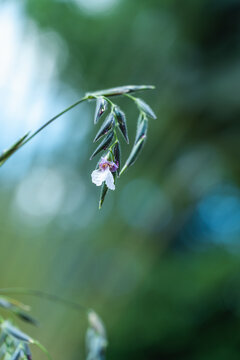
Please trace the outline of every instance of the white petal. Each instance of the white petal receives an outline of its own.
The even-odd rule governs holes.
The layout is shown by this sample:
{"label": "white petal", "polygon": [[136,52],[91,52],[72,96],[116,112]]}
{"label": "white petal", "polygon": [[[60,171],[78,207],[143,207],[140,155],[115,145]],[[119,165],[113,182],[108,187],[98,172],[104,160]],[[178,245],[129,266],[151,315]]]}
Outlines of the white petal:
{"label": "white petal", "polygon": [[97,186],[101,186],[104,181],[105,181],[108,174],[107,175],[107,170],[109,169],[104,170],[106,171],[98,170],[94,170],[91,175],[92,179],[92,182]]}
{"label": "white petal", "polygon": [[106,184],[110,190],[115,190],[115,188],[114,179],[112,174],[110,170],[108,169],[104,172],[107,172],[106,181],[105,179],[106,183]]}

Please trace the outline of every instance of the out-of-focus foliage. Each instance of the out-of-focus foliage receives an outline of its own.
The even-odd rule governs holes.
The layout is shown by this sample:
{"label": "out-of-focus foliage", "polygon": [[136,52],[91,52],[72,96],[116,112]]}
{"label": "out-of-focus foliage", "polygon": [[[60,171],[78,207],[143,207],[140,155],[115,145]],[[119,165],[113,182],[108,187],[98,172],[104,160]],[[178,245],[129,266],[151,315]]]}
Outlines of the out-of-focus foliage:
{"label": "out-of-focus foliage", "polygon": [[[108,359],[234,360],[239,358],[240,346],[240,246],[240,148],[239,144],[240,82],[240,5],[238,0],[121,0],[109,2],[109,10],[100,11],[100,2],[88,1],[25,0],[24,7],[27,34],[35,39],[42,34],[43,51],[57,54],[54,82],[58,81],[59,93],[55,90],[53,103],[63,99],[63,109],[71,94],[76,98],[86,92],[119,85],[148,83],[156,85],[157,91],[147,94],[146,99],[159,118],[150,122],[147,141],[140,159],[123,175],[118,190],[108,195],[105,207],[99,212],[96,205],[97,190],[90,181],[90,174],[97,163],[88,160],[95,147],[90,141],[94,136],[93,122],[94,108],[89,111],[88,106],[77,109],[59,123],[66,123],[63,133],[55,125],[41,136],[38,143],[28,146],[5,164],[1,179],[0,255],[1,286],[24,286],[52,292],[94,308],[104,318],[109,338]],[[30,302],[42,326],[33,330],[33,337],[41,340],[56,358],[84,358],[84,317],[69,309],[35,299]],[[118,103],[128,115],[129,139],[134,142],[136,118],[134,106],[126,98]],[[49,118],[58,111],[51,103],[46,110]],[[127,143],[121,150],[125,159],[130,152]],[[11,144],[11,126],[5,130]],[[39,72],[43,78],[45,68],[38,65]],[[30,109],[26,108],[24,116],[28,117]]]}

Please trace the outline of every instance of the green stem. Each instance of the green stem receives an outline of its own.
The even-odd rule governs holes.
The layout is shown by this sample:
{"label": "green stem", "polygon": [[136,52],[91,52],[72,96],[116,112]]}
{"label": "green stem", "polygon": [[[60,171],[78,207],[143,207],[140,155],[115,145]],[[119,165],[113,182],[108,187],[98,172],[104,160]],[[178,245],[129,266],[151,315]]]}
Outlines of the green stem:
{"label": "green stem", "polygon": [[57,119],[84,101],[89,99],[89,97],[87,96],[85,96],[64,110],[59,113],[49,120],[37,130],[29,137],[24,141],[22,143],[19,147],[18,149],[20,149],[20,148],[31,140],[45,128]]}
{"label": "green stem", "polygon": [[28,295],[36,297],[44,298],[50,301],[52,301],[60,303],[64,305],[72,308],[79,311],[88,311],[88,308],[72,301],[66,300],[56,295],[43,292],[38,290],[22,288],[3,288],[1,289],[0,290],[0,294],[17,294]]}
{"label": "green stem", "polygon": [[45,353],[49,360],[52,360],[52,357],[51,356],[45,347],[39,342],[35,340],[34,339],[33,344],[34,344],[43,352]]}
{"label": "green stem", "polygon": [[128,94],[125,94],[123,95],[129,98],[135,102],[136,102],[136,98],[135,97]]}
{"label": "green stem", "polygon": [[105,96],[100,96],[110,104],[112,109],[113,109],[115,105],[109,98]]}
{"label": "green stem", "polygon": [[18,150],[21,148],[31,140],[44,129],[54,121],[75,107],[84,101],[89,99],[93,99],[96,98],[90,95],[85,95],[85,96],[59,113],[49,120],[33,133],[33,134],[29,136],[28,137],[29,133],[24,136],[10,148],[4,151],[0,156],[0,166],[2,166],[5,162],[9,158]]}

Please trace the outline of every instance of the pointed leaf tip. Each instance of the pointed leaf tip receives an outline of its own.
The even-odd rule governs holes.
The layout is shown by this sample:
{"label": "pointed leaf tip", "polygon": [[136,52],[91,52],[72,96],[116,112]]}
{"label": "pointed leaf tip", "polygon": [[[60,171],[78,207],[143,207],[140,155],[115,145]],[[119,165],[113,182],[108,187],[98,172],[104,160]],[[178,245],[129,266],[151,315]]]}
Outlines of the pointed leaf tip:
{"label": "pointed leaf tip", "polygon": [[102,115],[103,115],[107,108],[107,103],[105,99],[100,97],[101,98],[97,98],[96,105],[96,107],[94,119],[94,124],[98,124],[97,123]]}
{"label": "pointed leaf tip", "polygon": [[113,152],[114,156],[114,162],[117,163],[118,166],[117,173],[119,177],[121,166],[121,150],[119,140],[114,146]]}
{"label": "pointed leaf tip", "polygon": [[119,128],[126,142],[129,144],[129,142],[127,126],[125,113],[117,106],[114,107],[114,112],[117,120],[118,122]]}
{"label": "pointed leaf tip", "polygon": [[148,125],[148,121],[147,117],[143,117],[140,113],[137,128],[135,142],[134,142],[135,144],[139,141],[142,136],[146,136],[147,135]]}
{"label": "pointed leaf tip", "polygon": [[120,175],[128,168],[132,165],[134,164],[134,163],[137,159],[141,151],[146,139],[146,137],[144,134],[139,140],[133,147],[131,152],[122,169],[120,173]]}
{"label": "pointed leaf tip", "polygon": [[114,133],[112,130],[106,137],[99,145],[93,153],[90,158],[91,161],[92,159],[92,158],[100,152],[100,151],[105,150],[108,148],[111,143],[113,139]]}
{"label": "pointed leaf tip", "polygon": [[101,209],[107,193],[108,192],[108,188],[106,184],[104,183],[101,188],[100,198],[99,203],[99,210]]}
{"label": "pointed leaf tip", "polygon": [[114,118],[114,114],[112,113],[110,113],[107,118],[106,118],[104,122],[97,133],[94,139],[94,142],[98,141],[101,137],[107,134],[112,127],[115,119]]}
{"label": "pointed leaf tip", "polygon": [[157,119],[157,117],[153,110],[151,108],[146,102],[139,98],[135,98],[136,103],[140,110],[150,117],[154,119]]}
{"label": "pointed leaf tip", "polygon": [[122,95],[135,92],[147,90],[151,90],[155,88],[155,86],[149,85],[125,85],[127,86],[123,86],[112,88],[107,89],[99,91],[93,92],[92,95],[99,96],[115,96]]}

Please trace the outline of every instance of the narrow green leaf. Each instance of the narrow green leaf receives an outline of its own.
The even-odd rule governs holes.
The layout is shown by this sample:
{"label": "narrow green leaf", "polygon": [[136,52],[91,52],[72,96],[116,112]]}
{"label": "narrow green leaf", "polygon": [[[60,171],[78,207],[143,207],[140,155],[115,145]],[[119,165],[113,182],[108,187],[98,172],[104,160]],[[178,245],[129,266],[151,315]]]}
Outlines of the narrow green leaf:
{"label": "narrow green leaf", "polygon": [[90,94],[94,95],[99,96],[97,95],[108,96],[114,96],[121,95],[134,92],[148,90],[154,89],[155,87],[151,85],[127,85],[129,86],[124,86],[112,88],[107,89],[99,91]]}
{"label": "narrow green leaf", "polygon": [[24,353],[26,357],[28,360],[32,360],[32,354],[29,346],[27,345],[29,344],[24,343]]}
{"label": "narrow green leaf", "polygon": [[107,134],[112,127],[115,119],[113,113],[110,113],[100,128],[96,135],[94,139],[94,142],[98,141],[101,137]]}
{"label": "narrow green leaf", "polygon": [[13,145],[8,149],[4,151],[3,152],[0,156],[0,166],[3,165],[4,162],[16,151],[17,151],[24,141],[29,135],[29,133],[28,133],[21,138]]}
{"label": "narrow green leaf", "polygon": [[144,112],[145,114],[154,119],[156,119],[157,118],[155,114],[151,108],[146,102],[139,98],[135,98],[135,101],[140,110]]}
{"label": "narrow green leaf", "polygon": [[17,309],[15,309],[14,312],[22,321],[29,323],[33,325],[38,326],[38,321],[28,314],[24,312],[20,311]]}
{"label": "narrow green leaf", "polygon": [[21,356],[21,352],[22,350],[20,346],[18,346],[15,351],[9,359],[10,360],[18,360]]}
{"label": "narrow green leaf", "polygon": [[103,98],[97,98],[96,105],[96,107],[94,119],[94,124],[98,124],[97,123],[102,115],[103,115],[107,108],[107,103],[105,99]]}
{"label": "narrow green leaf", "polygon": [[106,137],[99,145],[93,153],[90,158],[90,160],[101,151],[107,149],[111,143],[113,139],[114,133],[112,130]]}
{"label": "narrow green leaf", "polygon": [[12,304],[5,299],[4,298],[0,298],[0,307],[7,309],[11,309],[13,306]]}
{"label": "narrow green leaf", "polygon": [[133,147],[131,152],[125,164],[120,173],[120,175],[128,168],[132,165],[133,165],[139,155],[142,148],[145,142],[146,136],[142,136],[139,140]]}
{"label": "narrow green leaf", "polygon": [[16,315],[22,320],[31,324],[36,325],[38,324],[37,320],[36,320],[32,317],[26,313],[21,310],[23,308],[27,308],[28,307],[20,303],[16,302],[13,304],[5,298],[1,297],[0,300],[0,307],[4,308],[7,310],[12,312]]}
{"label": "narrow green leaf", "polygon": [[114,112],[117,120],[118,122],[119,128],[123,136],[127,143],[129,143],[128,133],[127,128],[126,117],[123,111],[117,106],[114,107]]}
{"label": "narrow green leaf", "polygon": [[2,324],[2,328],[9,334],[15,338],[21,341],[29,343],[33,343],[35,341],[32,338],[17,328],[15,327],[7,321],[6,321]]}
{"label": "narrow green leaf", "polygon": [[142,118],[138,122],[136,135],[135,142],[134,141],[135,145],[140,139],[143,135],[147,136],[148,123],[148,119],[146,117],[142,117],[141,115],[138,117]]}
{"label": "narrow green leaf", "polygon": [[108,191],[108,188],[106,184],[104,183],[101,188],[100,198],[99,203],[99,208],[100,210],[102,206],[105,199],[105,197]]}
{"label": "narrow green leaf", "polygon": [[118,176],[120,174],[121,162],[121,150],[119,140],[114,146],[113,152],[114,154],[114,162],[117,163],[118,167],[117,172]]}
{"label": "narrow green leaf", "polygon": [[33,343],[43,352],[44,352],[46,356],[47,356],[49,360],[53,360],[52,359],[50,354],[44,346],[39,342],[35,340],[34,341]]}
{"label": "narrow green leaf", "polygon": [[106,330],[103,321],[101,320],[99,316],[95,311],[91,310],[88,313],[88,322],[90,327],[99,335],[105,338],[106,338]]}
{"label": "narrow green leaf", "polygon": [[[101,188],[99,203],[99,209],[101,209],[107,193],[108,192],[108,188],[105,182],[104,182]],[[114,180],[114,184],[116,180],[116,172],[115,172],[113,173],[112,173]]]}

